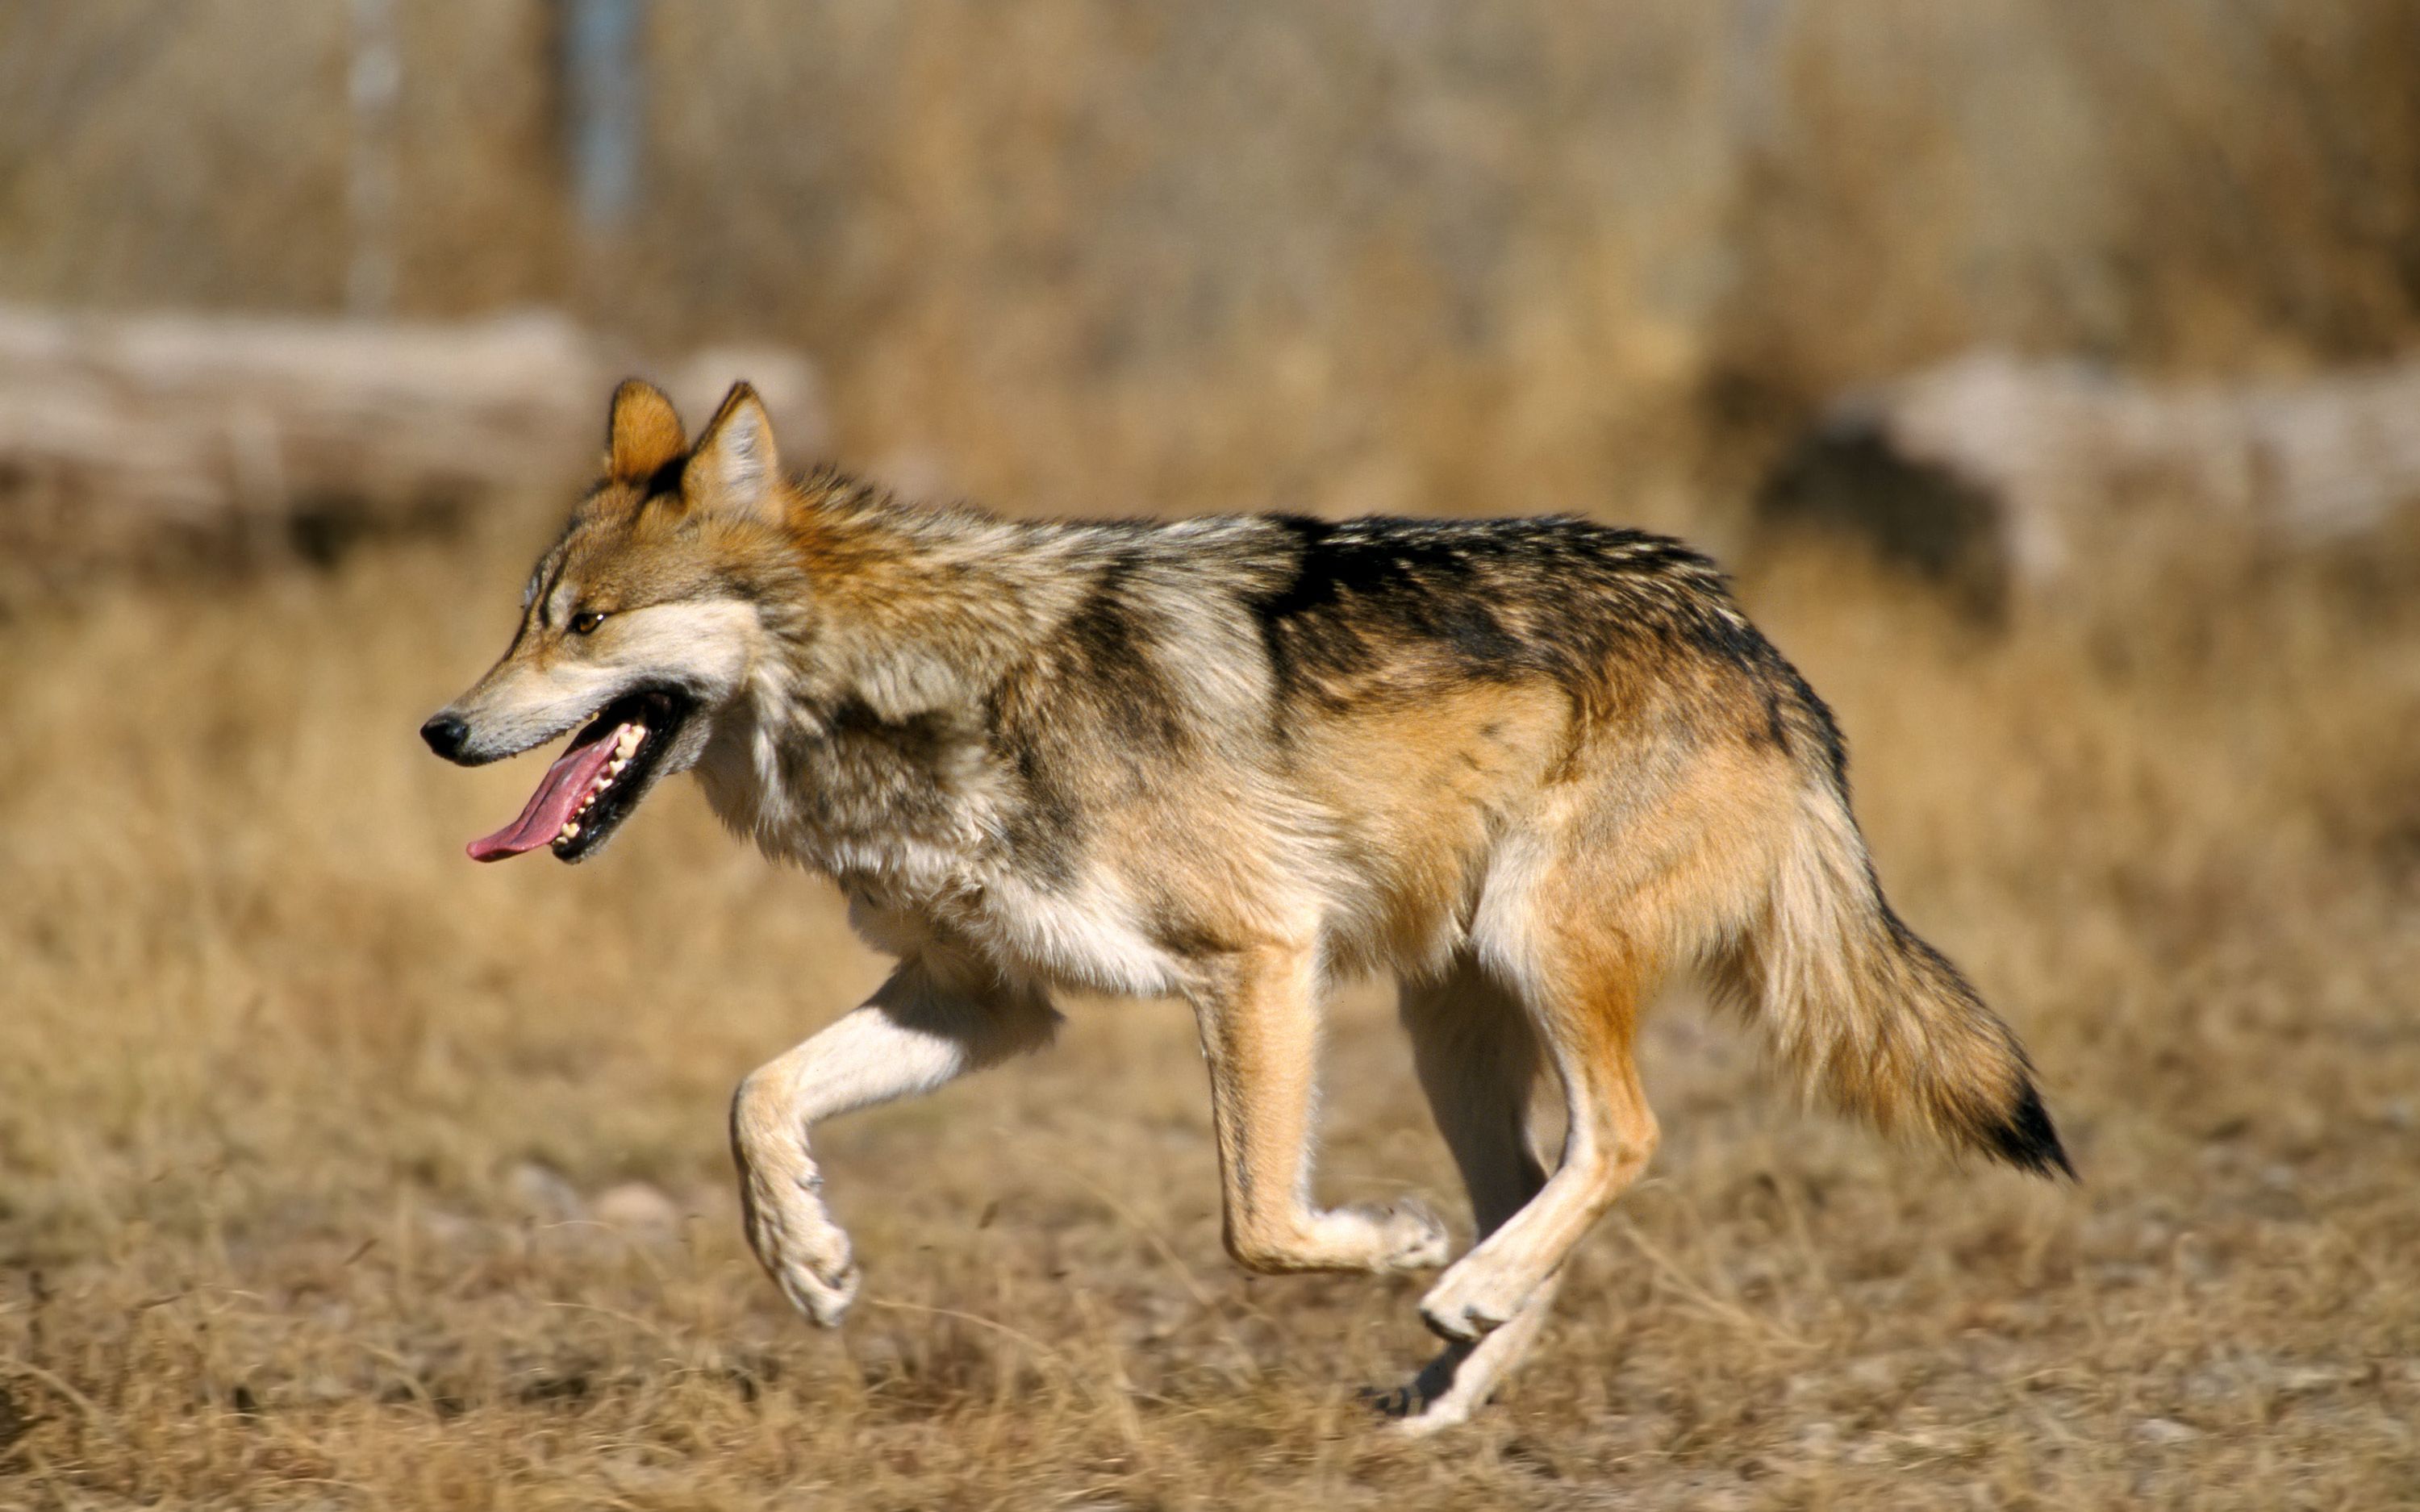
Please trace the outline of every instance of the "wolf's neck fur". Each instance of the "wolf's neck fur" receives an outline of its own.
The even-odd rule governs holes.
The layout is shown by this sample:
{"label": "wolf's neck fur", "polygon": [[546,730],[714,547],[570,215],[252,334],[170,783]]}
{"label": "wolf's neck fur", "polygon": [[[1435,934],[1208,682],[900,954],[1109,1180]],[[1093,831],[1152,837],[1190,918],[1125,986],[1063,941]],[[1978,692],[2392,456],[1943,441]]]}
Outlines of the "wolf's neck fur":
{"label": "wolf's neck fur", "polygon": [[746,699],[721,722],[699,769],[712,805],[725,823],[771,855],[824,872],[858,890],[911,901],[965,885],[966,864],[995,828],[1001,794],[985,759],[986,700],[1008,670],[1031,658],[1045,637],[1072,612],[1090,579],[1068,538],[1083,528],[1002,520],[964,508],[934,509],[900,504],[876,488],[828,472],[804,483],[785,522],[794,568],[758,602],[768,633]]}

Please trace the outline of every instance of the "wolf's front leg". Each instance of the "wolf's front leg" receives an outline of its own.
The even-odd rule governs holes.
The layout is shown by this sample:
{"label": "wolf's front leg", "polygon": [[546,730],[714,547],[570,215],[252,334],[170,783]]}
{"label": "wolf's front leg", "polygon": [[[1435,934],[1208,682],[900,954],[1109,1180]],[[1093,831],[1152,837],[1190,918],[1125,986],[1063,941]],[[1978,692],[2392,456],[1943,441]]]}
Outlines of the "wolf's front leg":
{"label": "wolf's front leg", "polygon": [[748,1238],[757,1257],[793,1304],[818,1325],[835,1325],[855,1297],[858,1280],[848,1240],[821,1200],[822,1177],[809,1149],[808,1130],[826,1118],[938,1088],[950,1080],[1047,1042],[1058,1018],[1041,991],[1001,984],[993,974],[929,954],[905,961],[866,1003],[745,1078],[735,1095],[730,1121]]}
{"label": "wolf's front leg", "polygon": [[1447,1235],[1435,1218],[1413,1205],[1316,1210],[1310,1204],[1311,1133],[1320,1010],[1315,950],[1306,948],[1264,947],[1239,952],[1223,962],[1193,995],[1211,1078],[1214,1123],[1221,1167],[1226,1246],[1238,1263],[1257,1272],[1408,1270],[1440,1266],[1447,1257]]}

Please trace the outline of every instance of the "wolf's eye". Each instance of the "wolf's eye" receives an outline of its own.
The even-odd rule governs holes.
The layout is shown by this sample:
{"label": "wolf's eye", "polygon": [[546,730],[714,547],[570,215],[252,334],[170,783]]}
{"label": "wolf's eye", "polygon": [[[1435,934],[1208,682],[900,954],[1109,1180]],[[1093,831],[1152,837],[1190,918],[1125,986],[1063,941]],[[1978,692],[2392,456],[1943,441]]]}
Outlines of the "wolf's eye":
{"label": "wolf's eye", "polygon": [[573,616],[568,625],[575,634],[585,636],[595,631],[606,616],[598,611],[581,611]]}

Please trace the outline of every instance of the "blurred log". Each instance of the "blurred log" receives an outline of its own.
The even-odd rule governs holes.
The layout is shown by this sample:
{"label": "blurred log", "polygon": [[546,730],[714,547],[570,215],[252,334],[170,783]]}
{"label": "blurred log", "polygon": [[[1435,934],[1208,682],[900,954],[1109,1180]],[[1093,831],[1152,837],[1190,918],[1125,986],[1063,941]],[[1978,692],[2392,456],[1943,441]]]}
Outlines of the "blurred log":
{"label": "blurred log", "polygon": [[633,372],[663,383],[696,425],[732,380],[745,376],[761,389],[789,455],[813,455],[827,439],[815,373],[804,358],[778,348],[706,348],[671,364],[642,363],[554,316],[532,313],[464,324],[398,324],[218,316],[71,315],[0,305],[0,563],[44,579],[113,564],[240,559],[292,551],[323,559],[363,534],[442,525],[493,495],[574,488],[597,471],[611,385]]}
{"label": "blurred log", "polygon": [[1872,542],[1884,554],[1949,584],[1981,609],[2093,585],[2118,559],[2194,550],[2218,535],[2262,550],[2303,551],[2378,533],[2420,504],[2420,361],[2292,382],[2158,387],[2074,362],[2030,362],[1987,352],[1843,400],[1776,468],[1757,501],[1760,523],[1845,531]]}

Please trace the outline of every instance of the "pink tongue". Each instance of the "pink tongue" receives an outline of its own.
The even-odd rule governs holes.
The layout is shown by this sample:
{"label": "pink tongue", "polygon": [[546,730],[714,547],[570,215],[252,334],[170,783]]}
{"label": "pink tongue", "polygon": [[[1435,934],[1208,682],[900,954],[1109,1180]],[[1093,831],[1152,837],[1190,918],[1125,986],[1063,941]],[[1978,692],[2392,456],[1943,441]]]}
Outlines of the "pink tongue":
{"label": "pink tongue", "polygon": [[614,754],[619,727],[592,741],[574,745],[552,764],[519,818],[510,825],[470,842],[466,852],[476,861],[493,861],[532,851],[549,843],[570,818],[582,796]]}

